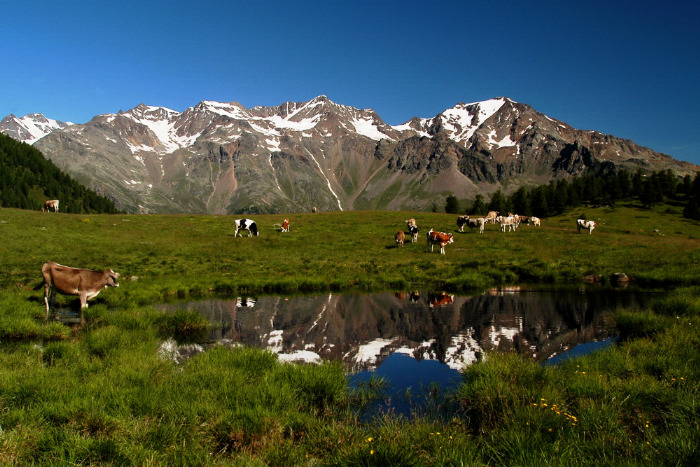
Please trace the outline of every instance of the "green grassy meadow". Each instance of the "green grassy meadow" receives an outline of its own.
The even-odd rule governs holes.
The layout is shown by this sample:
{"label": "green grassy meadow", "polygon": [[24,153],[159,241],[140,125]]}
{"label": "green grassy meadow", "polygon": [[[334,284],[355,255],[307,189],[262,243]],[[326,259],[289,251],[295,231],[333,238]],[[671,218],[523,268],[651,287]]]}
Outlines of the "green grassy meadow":
{"label": "green grassy meadow", "polygon": [[[523,225],[514,233],[501,233],[497,225],[488,225],[484,234],[456,231],[456,216],[440,213],[364,211],[254,216],[261,236],[234,238],[232,216],[152,215],[69,215],[0,208],[0,465],[635,465],[651,462],[660,465],[698,465],[700,461],[700,332],[697,325],[700,312],[700,224],[682,219],[678,207],[666,205],[647,210],[632,204],[609,208],[585,208],[585,215],[599,224],[592,234],[576,232],[575,220],[582,210],[542,221],[542,228]],[[408,419],[386,415],[369,423],[359,423],[357,409],[367,400],[381,395],[381,383],[355,391],[348,388],[344,369],[339,364],[303,365],[280,363],[274,354],[249,348],[215,348],[179,364],[162,356],[163,340],[194,341],[209,325],[196,313],[162,314],[153,305],[166,301],[219,295],[431,289],[466,293],[497,285],[527,283],[577,284],[587,275],[599,274],[605,283],[616,272],[624,272],[639,286],[670,291],[649,310],[621,310],[614,316],[620,344],[554,368],[542,366],[513,354],[493,354],[464,370],[464,379],[457,393],[439,396],[451,415]],[[94,269],[112,268],[121,274],[120,288],[103,290],[85,312],[85,327],[72,327],[53,321],[45,322],[41,270],[44,261]],[[431,228],[456,234],[445,255],[426,251],[425,233]],[[413,216],[422,232],[417,243],[397,248],[392,237]],[[76,306],[77,298],[58,296],[57,306]],[[290,233],[278,232],[284,216],[291,220]]]}

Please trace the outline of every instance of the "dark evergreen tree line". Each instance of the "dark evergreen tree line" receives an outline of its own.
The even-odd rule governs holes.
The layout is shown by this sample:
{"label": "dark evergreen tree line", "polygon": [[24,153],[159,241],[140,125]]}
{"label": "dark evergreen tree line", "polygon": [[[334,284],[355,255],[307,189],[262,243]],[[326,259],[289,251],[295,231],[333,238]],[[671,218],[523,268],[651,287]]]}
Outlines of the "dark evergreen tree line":
{"label": "dark evergreen tree line", "polygon": [[685,207],[683,213],[683,217],[700,221],[700,172],[698,172],[692,181],[690,176],[686,176],[683,180],[682,184],[684,192],[688,198],[688,202]]}
{"label": "dark evergreen tree line", "polygon": [[[668,198],[689,202],[684,211],[685,217],[700,219],[700,172],[693,180],[689,175],[681,180],[670,170],[658,171],[648,173],[638,170],[633,174],[623,168],[611,175],[606,177],[589,173],[569,181],[565,179],[553,180],[548,184],[531,187],[522,187],[507,197],[499,190],[492,195],[490,200],[487,204],[482,195],[477,195],[467,213],[471,215],[483,214],[491,210],[503,213],[512,212],[524,215],[532,215],[540,217],[548,217],[562,214],[565,210],[585,205],[613,205],[621,199],[638,198],[647,208]],[[691,211],[696,217],[692,217]]]}
{"label": "dark evergreen tree line", "polygon": [[112,201],[81,185],[59,169],[50,161],[45,158],[41,152],[28,144],[19,142],[4,134],[0,134],[0,206],[27,209],[40,209],[46,199],[60,199],[60,211],[71,213],[115,213],[119,212]]}

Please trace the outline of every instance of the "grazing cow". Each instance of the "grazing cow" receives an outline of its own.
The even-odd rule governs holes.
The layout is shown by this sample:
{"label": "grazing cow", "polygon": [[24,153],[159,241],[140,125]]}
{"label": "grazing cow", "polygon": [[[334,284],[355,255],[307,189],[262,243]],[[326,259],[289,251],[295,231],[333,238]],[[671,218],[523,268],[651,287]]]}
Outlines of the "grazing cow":
{"label": "grazing cow", "polygon": [[487,221],[495,224],[496,222],[496,218],[498,217],[499,213],[498,211],[489,211],[486,216],[485,218]]}
{"label": "grazing cow", "polygon": [[577,218],[577,225],[578,233],[580,234],[582,228],[587,229],[589,230],[589,234],[592,234],[593,229],[597,226],[596,222],[592,221],[588,221],[584,219],[579,218],[578,220]]}
{"label": "grazing cow", "polygon": [[100,291],[107,287],[119,287],[117,279],[121,275],[110,269],[99,271],[68,267],[52,262],[47,262],[42,267],[42,273],[44,281],[44,297],[46,308],[46,319],[48,320],[50,307],[54,307],[56,292],[66,295],[77,295],[80,299],[80,315],[81,325],[83,321],[82,309],[88,307],[87,301],[98,295]]}
{"label": "grazing cow", "polygon": [[42,212],[47,212],[53,208],[54,212],[58,212],[59,208],[59,200],[48,200],[46,201],[45,201],[43,206],[42,208]]}
{"label": "grazing cow", "polygon": [[312,207],[312,213],[316,213],[317,212],[317,208],[315,207],[316,206]]}
{"label": "grazing cow", "polygon": [[529,216],[519,216],[519,223],[530,224],[531,222],[531,217]]}
{"label": "grazing cow", "polygon": [[255,221],[248,219],[238,219],[234,221],[235,223],[235,229],[234,236],[235,238],[240,231],[248,231],[250,236],[254,235],[258,237],[259,233]]}
{"label": "grazing cow", "polygon": [[539,227],[541,223],[541,221],[538,217],[532,216],[530,218],[530,222],[534,225]]}
{"label": "grazing cow", "polygon": [[394,237],[397,247],[401,247],[404,245],[405,235],[403,231],[404,230],[398,230]]}
{"label": "grazing cow", "polygon": [[508,228],[508,231],[515,231],[515,230],[517,226],[515,218],[512,216],[505,217],[499,216],[500,220],[499,221],[501,225],[501,228],[502,232],[506,232],[506,228]]}
{"label": "grazing cow", "polygon": [[432,229],[428,232],[427,237],[428,245],[430,245],[432,253],[435,244],[440,244],[440,253],[445,255],[445,247],[446,245],[454,242],[453,235],[452,233],[446,233],[433,231]]}
{"label": "grazing cow", "polygon": [[287,218],[285,218],[282,224],[281,229],[282,232],[289,232],[290,224],[289,219]]}
{"label": "grazing cow", "polygon": [[473,229],[472,225],[470,223],[470,219],[468,215],[459,215],[457,219],[457,225],[460,231],[460,232],[464,232],[464,226],[468,224]]}

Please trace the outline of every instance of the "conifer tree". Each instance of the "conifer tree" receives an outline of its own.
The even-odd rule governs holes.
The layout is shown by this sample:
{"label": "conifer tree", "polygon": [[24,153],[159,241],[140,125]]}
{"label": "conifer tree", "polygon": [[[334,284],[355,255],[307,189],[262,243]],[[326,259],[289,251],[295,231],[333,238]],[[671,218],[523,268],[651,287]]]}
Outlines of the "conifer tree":
{"label": "conifer tree", "polygon": [[459,213],[459,202],[457,198],[453,195],[450,195],[446,197],[445,210],[446,213],[455,214]]}

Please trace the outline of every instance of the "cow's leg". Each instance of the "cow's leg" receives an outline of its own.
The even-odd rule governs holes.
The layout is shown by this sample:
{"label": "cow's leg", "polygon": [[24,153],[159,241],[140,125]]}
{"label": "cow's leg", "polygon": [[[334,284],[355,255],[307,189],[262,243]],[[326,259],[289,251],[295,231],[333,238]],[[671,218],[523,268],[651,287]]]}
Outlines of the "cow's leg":
{"label": "cow's leg", "polygon": [[57,289],[55,287],[51,287],[53,288],[50,288],[49,299],[49,303],[48,305],[50,309],[54,309],[55,311],[55,301],[57,293]]}
{"label": "cow's leg", "polygon": [[50,306],[49,306],[50,284],[47,282],[45,282],[44,287],[44,299],[46,307],[46,318],[44,319],[48,320],[49,316]]}
{"label": "cow's leg", "polygon": [[79,295],[80,301],[80,305],[81,311],[83,308],[87,308],[88,306],[87,299],[88,301],[88,296],[87,292],[80,292]]}

